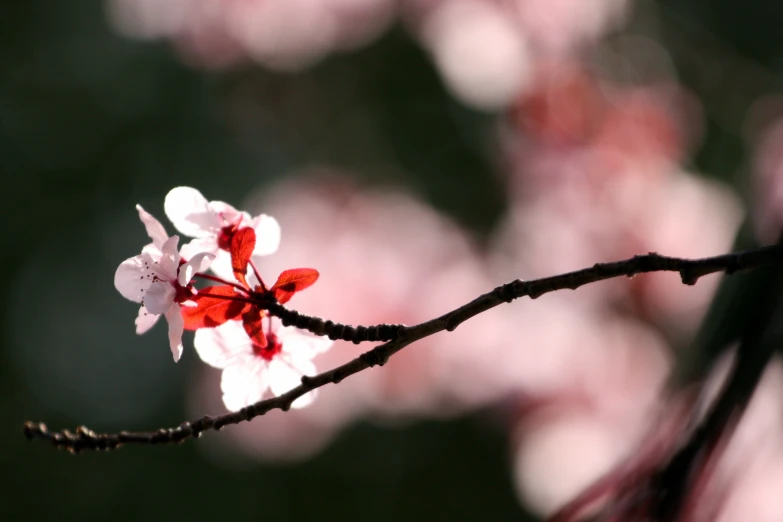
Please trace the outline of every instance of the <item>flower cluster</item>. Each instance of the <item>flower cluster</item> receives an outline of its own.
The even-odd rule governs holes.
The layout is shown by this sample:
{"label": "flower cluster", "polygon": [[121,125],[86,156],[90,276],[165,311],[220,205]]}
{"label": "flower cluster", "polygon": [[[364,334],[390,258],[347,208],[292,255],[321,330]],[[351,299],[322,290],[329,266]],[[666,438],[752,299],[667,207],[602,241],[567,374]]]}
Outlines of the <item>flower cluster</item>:
{"label": "flower cluster", "polygon": [[[301,268],[283,271],[272,286],[265,284],[251,256],[264,256],[276,253],[280,240],[280,227],[275,219],[264,214],[253,217],[221,201],[207,201],[198,190],[188,187],[176,187],[166,197],[163,209],[178,231],[194,239],[178,249],[179,236],[169,236],[161,223],[137,204],[139,215],[152,242],[142,248],[141,253],[122,262],[115,273],[114,285],[125,298],[141,304],[136,323],[137,334],[146,333],[163,314],[168,322],[170,347],[176,363],[183,353],[182,336],[184,330],[196,330],[195,349],[204,362],[223,371],[221,384],[224,404],[232,412],[261,400],[267,389],[278,396],[296,386],[304,375],[316,374],[312,358],[328,349],[333,342],[290,327],[284,327],[266,311],[269,304],[284,304],[298,292],[310,286],[318,279],[319,274],[315,269]],[[312,402],[314,391],[292,403],[295,408]],[[197,289],[193,283],[198,280],[214,282],[218,284]]]}

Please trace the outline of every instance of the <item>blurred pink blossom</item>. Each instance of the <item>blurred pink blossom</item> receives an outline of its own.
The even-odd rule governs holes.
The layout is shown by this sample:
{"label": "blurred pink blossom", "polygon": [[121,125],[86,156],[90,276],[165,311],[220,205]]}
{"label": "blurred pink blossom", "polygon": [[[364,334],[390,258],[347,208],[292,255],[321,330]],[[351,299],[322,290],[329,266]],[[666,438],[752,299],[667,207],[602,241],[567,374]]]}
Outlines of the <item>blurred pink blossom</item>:
{"label": "blurred pink blossom", "polygon": [[[524,267],[528,277],[540,277],[648,252],[684,257],[716,255],[729,249],[743,213],[738,199],[728,187],[683,171],[677,164],[686,153],[692,126],[681,114],[698,114],[690,106],[690,98],[672,86],[620,88],[577,66],[563,63],[547,65],[541,72],[532,91],[522,97],[503,128],[502,136],[508,159],[513,198],[511,210],[497,237],[496,250],[507,258],[502,262]],[[607,303],[623,302],[641,316],[654,321],[676,335],[685,338],[695,329],[714,291],[719,276],[703,278],[694,288],[682,286],[676,274],[660,273],[637,276],[630,281],[615,280],[578,291],[591,299]]]}
{"label": "blurred pink blossom", "polygon": [[[611,446],[601,431],[603,424],[591,425],[581,436],[574,430],[551,434],[543,441],[551,446],[550,455],[556,455],[558,450],[573,450],[572,457],[575,462],[596,462],[596,456],[617,455],[630,446],[630,451],[597,477],[595,473],[600,466],[593,465],[587,473],[577,473],[576,478],[591,485],[552,518],[562,522],[580,520],[601,510],[600,520],[639,520],[651,514],[665,492],[655,489],[666,486],[656,482],[657,474],[667,466],[672,456],[692,433],[693,422],[702,417],[715,397],[728,372],[732,357],[724,357],[713,370],[703,390],[702,400],[695,402],[691,392],[682,393],[662,403],[643,429],[648,433],[634,442],[616,440],[617,446]],[[728,437],[711,455],[711,461],[702,463],[688,481],[679,521],[690,522],[757,520],[770,521],[779,520],[783,513],[779,500],[779,487],[783,481],[783,445],[780,441],[783,433],[783,410],[781,400],[783,389],[783,372],[778,360],[769,365],[749,405],[736,428],[729,427],[724,436]],[[553,481],[529,484],[522,481],[522,493],[534,496],[528,498],[541,513],[550,514],[559,506],[563,508],[566,488],[575,481],[573,477],[566,487]],[[524,458],[518,461],[523,480],[528,469]],[[552,497],[552,492],[564,493],[561,497]],[[548,465],[545,451],[543,467]],[[546,473],[535,477],[547,477]]]}
{"label": "blurred pink blossom", "polygon": [[[567,351],[552,372],[557,384],[519,397],[520,418],[514,432],[514,472],[520,498],[538,513],[550,514],[570,500],[633,452],[648,428],[651,416],[659,409],[659,401],[670,366],[667,345],[649,326],[626,319],[592,317],[583,323],[591,328],[581,340],[575,338],[570,345],[563,343],[557,348]],[[537,351],[552,350],[553,346],[533,347],[529,349]]]}
{"label": "blurred pink blossom", "polygon": [[428,13],[421,30],[423,41],[432,53],[435,64],[456,97],[472,106],[488,110],[506,107],[520,91],[524,89],[530,80],[530,60],[526,39],[512,18],[507,15],[499,4],[478,0],[452,0],[442,2]]}
{"label": "blurred pink blossom", "polygon": [[358,47],[374,39],[387,28],[394,16],[394,0],[289,0],[282,2],[266,0],[108,0],[109,17],[122,33],[141,38],[155,39],[164,38],[171,39],[187,59],[195,64],[210,67],[224,67],[247,57],[272,68],[295,69],[311,64],[330,52]]}
{"label": "blurred pink blossom", "polygon": [[763,105],[768,110],[773,110],[778,119],[769,122],[752,137],[755,141],[750,145],[755,148],[754,157],[754,217],[756,232],[761,241],[768,243],[774,242],[778,240],[783,223],[783,121],[780,117],[781,107],[771,108],[769,102]]}

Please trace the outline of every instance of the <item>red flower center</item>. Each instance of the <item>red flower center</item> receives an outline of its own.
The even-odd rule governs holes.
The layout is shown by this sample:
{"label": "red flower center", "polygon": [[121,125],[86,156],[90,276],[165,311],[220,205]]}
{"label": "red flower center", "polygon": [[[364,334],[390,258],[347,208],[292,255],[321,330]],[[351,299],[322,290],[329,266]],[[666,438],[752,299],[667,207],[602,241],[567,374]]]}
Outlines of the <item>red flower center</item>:
{"label": "red flower center", "polygon": [[276,335],[268,331],[265,335],[267,342],[266,346],[262,347],[256,343],[253,343],[253,350],[255,355],[262,358],[267,361],[269,361],[282,350],[282,344],[278,342]]}
{"label": "red flower center", "polygon": [[239,222],[236,222],[229,225],[222,227],[217,237],[217,240],[219,248],[230,252],[231,241],[239,226]]}
{"label": "red flower center", "polygon": [[175,302],[180,303],[190,300],[197,294],[190,285],[186,286],[182,286],[177,283],[173,283],[176,290],[176,294],[174,300]]}

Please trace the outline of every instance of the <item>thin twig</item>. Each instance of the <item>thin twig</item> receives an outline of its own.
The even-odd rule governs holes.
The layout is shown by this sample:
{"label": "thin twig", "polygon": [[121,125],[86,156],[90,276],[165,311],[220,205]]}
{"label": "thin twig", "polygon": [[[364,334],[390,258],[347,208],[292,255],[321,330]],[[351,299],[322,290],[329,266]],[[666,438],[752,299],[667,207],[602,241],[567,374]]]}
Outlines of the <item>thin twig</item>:
{"label": "thin twig", "polygon": [[126,444],[172,444],[200,436],[203,432],[250,420],[275,409],[288,410],[293,401],[310,391],[331,383],[335,384],[354,374],[374,366],[382,366],[395,353],[416,341],[442,331],[452,331],[468,319],[504,303],[526,296],[534,299],[547,293],[565,289],[576,289],[587,284],[622,276],[632,276],[643,273],[667,271],[678,272],[684,285],[693,285],[704,275],[719,272],[731,273],[783,261],[783,247],[771,246],[752,250],[693,260],[668,257],[653,253],[638,255],[623,261],[596,264],[591,267],[563,274],[530,281],[515,280],[478,297],[470,302],[437,318],[412,326],[398,326],[395,330],[393,339],[375,347],[351,361],[333,369],[311,377],[304,376],[300,385],[282,395],[261,401],[235,412],[213,417],[206,416],[190,422],[184,422],[177,427],[149,432],[122,432],[111,434],[98,434],[82,425],[73,433],[69,431],[50,432],[44,423],[24,422],[23,433],[29,439],[48,439],[55,447],[76,453],[83,450],[111,450]]}

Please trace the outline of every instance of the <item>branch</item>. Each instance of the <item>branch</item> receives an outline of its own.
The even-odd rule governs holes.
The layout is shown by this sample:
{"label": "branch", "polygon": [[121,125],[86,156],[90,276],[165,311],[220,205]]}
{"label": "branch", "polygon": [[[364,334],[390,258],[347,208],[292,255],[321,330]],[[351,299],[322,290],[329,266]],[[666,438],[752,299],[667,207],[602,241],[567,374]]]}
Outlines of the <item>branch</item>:
{"label": "branch", "polygon": [[[23,433],[29,439],[48,439],[55,447],[77,453],[83,450],[112,450],[131,443],[160,445],[179,443],[190,438],[196,438],[208,430],[219,430],[226,426],[253,419],[275,409],[287,411],[295,400],[310,391],[331,383],[336,384],[347,377],[374,366],[383,366],[392,355],[414,342],[442,331],[452,331],[465,321],[496,306],[525,296],[535,299],[547,293],[567,289],[574,290],[587,284],[622,276],[632,276],[643,273],[667,271],[678,272],[684,285],[693,285],[704,275],[719,272],[731,273],[783,261],[783,247],[777,245],[747,251],[694,260],[675,258],[651,253],[616,262],[595,264],[591,267],[559,275],[529,281],[515,280],[480,296],[468,303],[439,317],[413,326],[395,325],[382,325],[375,327],[356,327],[353,331],[381,331],[394,338],[366,352],[350,362],[312,377],[304,376],[300,385],[279,396],[260,401],[237,412],[216,416],[205,416],[190,422],[184,422],[177,427],[149,432],[122,432],[111,434],[99,434],[82,425],[73,433],[67,430],[51,433],[45,424],[28,421],[23,424]],[[335,323],[305,316],[276,305],[269,305],[271,313],[287,318],[288,322],[324,334],[326,325]],[[353,341],[358,343],[371,336],[348,336]],[[342,328],[354,328],[338,324]]]}

